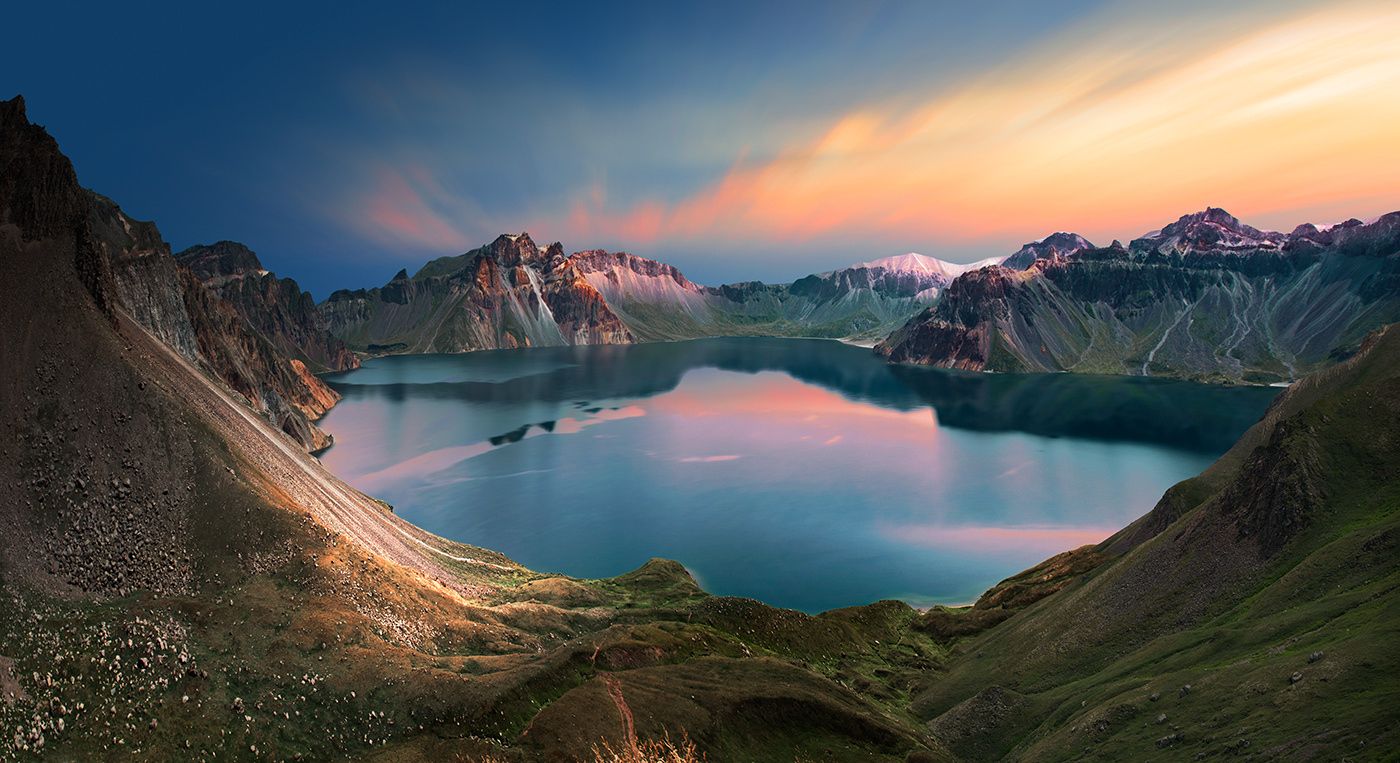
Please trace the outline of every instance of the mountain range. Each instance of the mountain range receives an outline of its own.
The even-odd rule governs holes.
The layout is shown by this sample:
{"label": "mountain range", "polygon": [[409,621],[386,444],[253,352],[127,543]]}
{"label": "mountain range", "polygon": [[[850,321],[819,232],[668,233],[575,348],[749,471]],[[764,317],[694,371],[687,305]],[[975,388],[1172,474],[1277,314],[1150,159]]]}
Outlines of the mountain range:
{"label": "mountain range", "polygon": [[1303,224],[1289,234],[1260,231],[1213,207],[1187,216],[1129,243],[1098,247],[1077,234],[1057,232],[1004,257],[960,265],[913,253],[867,262],[781,284],[749,282],[710,287],[696,284],[671,265],[625,253],[585,250],[567,256],[558,242],[542,249],[527,234],[505,235],[467,254],[430,261],[411,277],[405,270],[381,288],[335,292],[320,308],[329,332],[360,353],[443,352],[568,344],[624,343],[742,335],[826,337],[870,345],[893,361],[981,371],[1111,373],[1253,383],[1286,382],[1350,355],[1368,331],[1400,318],[1400,212],[1366,225],[1354,219],[1325,229]]}
{"label": "mountain range", "polygon": [[939,302],[923,311],[879,344],[876,350],[892,360],[974,370],[1013,372],[1074,371],[1092,373],[1164,375],[1213,381],[1286,382],[1348,356],[1371,329],[1400,319],[1400,213],[1390,213],[1367,225],[1355,219],[1323,229],[1303,224],[1288,234],[1256,230],[1218,208],[1187,215],[1124,246],[1094,247],[1081,238],[1021,250],[1007,261],[1024,267],[985,268],[956,279]]}
{"label": "mountain range", "polygon": [[[310,367],[353,363],[320,327],[344,332],[333,311],[343,307],[396,341],[430,337],[401,329],[432,313],[479,309],[485,326],[438,320],[455,341],[596,340],[642,338],[593,279],[633,278],[666,294],[743,301],[685,287],[662,266],[596,254],[575,259],[515,237],[349,299],[317,321],[297,288],[263,273],[249,252],[224,244],[173,255],[156,230],[79,185],[73,166],[17,99],[0,103],[0,604],[0,756],[9,759],[332,759],[526,761],[639,759],[629,751],[675,752],[670,759],[899,761],[1145,759],[1385,760],[1400,746],[1395,700],[1400,564],[1400,331],[1380,327],[1349,345],[1354,320],[1321,320],[1344,349],[1285,391],[1227,454],[1200,475],[1170,488],[1149,514],[1102,543],[1065,552],[995,586],[971,606],[918,611],[894,600],[811,615],[705,593],[680,564],[656,559],[618,578],[586,580],[534,572],[497,553],[429,535],[328,473],[307,451],[320,389]],[[1060,266],[1087,280],[1111,271],[1135,294],[1144,282],[1224,290],[1223,283],[1281,284],[1283,266],[1313,268],[1308,284],[1347,271],[1316,294],[1381,305],[1388,246],[1381,223],[1286,236],[1264,259],[1256,234],[1212,225],[1175,227],[1132,247],[1039,252],[1024,272],[994,265],[958,275],[934,310],[986,278],[1044,281]],[[873,283],[878,267],[852,282]]]}
{"label": "mountain range", "polygon": [[763,335],[822,337],[876,341],[934,300],[965,267],[915,253],[869,262],[779,285],[750,282],[708,287],[693,283],[673,266],[627,253],[586,250],[565,256],[561,243],[540,248],[527,233],[501,236],[487,245],[458,256],[434,259],[411,276],[403,270],[381,288],[337,291],[320,307],[332,333],[357,350],[373,354],[393,352],[457,352],[481,349],[672,340],[725,335]]}

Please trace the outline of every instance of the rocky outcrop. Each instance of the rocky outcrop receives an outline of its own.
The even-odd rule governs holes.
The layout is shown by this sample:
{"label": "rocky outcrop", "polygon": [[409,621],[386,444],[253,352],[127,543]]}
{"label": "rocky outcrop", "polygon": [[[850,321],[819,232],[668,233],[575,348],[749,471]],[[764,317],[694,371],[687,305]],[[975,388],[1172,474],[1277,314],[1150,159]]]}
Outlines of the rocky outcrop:
{"label": "rocky outcrop", "polygon": [[[737,335],[804,336],[878,340],[933,300],[958,273],[973,266],[959,266],[913,253],[806,277],[787,285],[752,282],[709,287],[690,282],[675,266],[623,252],[586,250],[564,257],[558,244],[541,251],[524,234],[500,237],[490,245],[461,255],[433,260],[411,277],[404,270],[379,289],[337,291],[321,308],[334,333],[364,352],[453,352],[504,347],[670,340]],[[548,315],[539,314],[539,302],[548,307]]]}
{"label": "rocky outcrop", "polygon": [[162,342],[241,395],[256,410],[309,449],[326,447],[331,439],[311,422],[325,412],[336,394],[313,377],[297,373],[277,347],[264,338],[231,306],[175,260],[154,224],[129,218],[112,200],[81,188],[70,163],[43,129],[28,123],[21,98],[0,103],[0,164],[5,168],[0,187],[0,220],[15,227],[24,241],[72,240],[75,270],[95,303],[116,323],[116,311],[124,312]]}
{"label": "rocky outcrop", "polygon": [[60,151],[56,142],[42,127],[29,123],[23,97],[18,95],[7,101],[0,101],[0,225],[14,226],[26,238],[33,240],[73,240],[74,265],[78,278],[101,310],[110,317],[115,306],[115,286],[109,264],[95,243],[90,218],[90,196],[79,184],[71,163]]}
{"label": "rocky outcrop", "polygon": [[332,332],[353,347],[371,353],[394,352],[459,352],[472,350],[561,345],[627,343],[635,337],[557,242],[541,250],[526,233],[500,236],[490,244],[464,254],[431,261],[411,277],[403,270],[384,286],[367,290],[337,290],[320,308]]}
{"label": "rocky outcrop", "polygon": [[1088,240],[1078,234],[1062,232],[1057,232],[1039,241],[1028,243],[1001,263],[1005,267],[1015,270],[1027,270],[1038,260],[1057,261],[1095,247]]}
{"label": "rocky outcrop", "polygon": [[330,333],[326,321],[309,293],[302,291],[296,281],[290,278],[280,278],[264,269],[254,252],[238,242],[222,241],[214,244],[193,246],[175,255],[176,261],[187,267],[205,284],[233,306],[245,320],[289,358],[297,359],[315,372],[348,370],[359,367],[359,359],[341,340]]}
{"label": "rocky outcrop", "polygon": [[1258,231],[1219,209],[1206,209],[1135,240],[1129,245],[1039,252],[1023,272],[998,267],[965,274],[952,284],[938,304],[920,313],[876,347],[893,361],[992,371],[1068,371],[1172,376],[1205,380],[1264,382],[1289,381],[1352,353],[1367,332],[1400,316],[1400,213],[1391,213],[1368,225],[1354,220],[1322,231],[1308,224],[1288,234]]}

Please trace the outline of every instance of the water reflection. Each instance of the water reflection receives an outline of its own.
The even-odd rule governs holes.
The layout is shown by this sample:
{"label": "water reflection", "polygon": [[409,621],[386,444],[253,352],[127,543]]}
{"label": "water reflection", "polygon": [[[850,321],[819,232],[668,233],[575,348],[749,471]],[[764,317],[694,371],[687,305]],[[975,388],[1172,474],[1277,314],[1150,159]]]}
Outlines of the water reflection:
{"label": "water reflection", "polygon": [[[745,373],[776,371],[839,393],[852,400],[900,410],[933,408],[943,426],[983,431],[1018,431],[1049,436],[1074,436],[1156,443],[1204,452],[1221,453],[1260,415],[1279,390],[1262,387],[1225,387],[1154,378],[1065,374],[980,374],[885,363],[866,349],[824,340],[723,338],[683,342],[595,347],[571,347],[449,355],[394,357],[371,362],[365,369],[326,377],[333,387],[346,396],[380,396],[400,402],[408,397],[454,399],[469,403],[499,403],[647,397],[675,389],[689,370],[706,367]],[[512,373],[510,357],[531,356]]]}
{"label": "water reflection", "polygon": [[970,600],[994,582],[1061,550],[1102,539],[1148,509],[1167,486],[1202,469],[1260,415],[1277,389],[1213,387],[1160,380],[1062,375],[996,376],[888,366],[861,349],[824,341],[720,339],[683,343],[387,358],[329,380],[345,397],[324,422],[338,443],[324,457],[328,466],[355,485],[391,501],[406,518],[441,534],[504,551],[531,567],[590,577],[618,574],[658,555],[681,560],[714,592],[749,596],[810,611],[898,596],[917,604]]}

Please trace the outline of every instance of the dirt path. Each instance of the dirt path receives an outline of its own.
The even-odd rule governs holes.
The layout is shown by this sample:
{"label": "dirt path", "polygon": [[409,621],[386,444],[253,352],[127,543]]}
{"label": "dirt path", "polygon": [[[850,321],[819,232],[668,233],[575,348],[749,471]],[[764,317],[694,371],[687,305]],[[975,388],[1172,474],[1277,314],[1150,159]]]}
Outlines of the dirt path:
{"label": "dirt path", "polygon": [[171,384],[210,424],[223,433],[238,454],[252,464],[276,486],[328,528],[353,539],[370,552],[417,571],[459,592],[468,593],[453,571],[442,564],[447,561],[504,570],[517,568],[450,553],[439,546],[449,543],[398,518],[379,503],[348,486],[325,470],[321,463],[209,377],[133,321],[125,321],[128,337],[140,332],[149,361],[159,368],[158,377]]}
{"label": "dirt path", "polygon": [[623,695],[621,684],[616,677],[609,674],[601,674],[601,678],[607,690],[619,713],[622,722],[626,751],[633,756],[628,759],[639,760],[640,758],[633,714]]}

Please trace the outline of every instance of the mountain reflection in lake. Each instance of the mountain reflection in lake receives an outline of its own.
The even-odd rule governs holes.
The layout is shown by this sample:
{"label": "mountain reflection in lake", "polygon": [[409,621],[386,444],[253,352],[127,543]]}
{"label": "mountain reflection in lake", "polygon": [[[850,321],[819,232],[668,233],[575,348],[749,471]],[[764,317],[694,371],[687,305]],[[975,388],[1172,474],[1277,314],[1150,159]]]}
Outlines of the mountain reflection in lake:
{"label": "mountain reflection in lake", "polygon": [[885,364],[868,350],[820,340],[736,338],[625,346],[578,347],[382,358],[326,379],[345,397],[322,424],[337,440],[322,460],[351,484],[388,501],[407,519],[447,537],[502,551],[530,567],[589,578],[619,574],[660,555],[682,561],[710,591],[812,611],[894,597],[921,604],[968,601],[999,580],[1060,551],[1102,539],[1151,508],[1166,487],[1203,469],[1259,417],[1278,389],[1218,387],[1166,380],[1118,377],[971,374]]}

